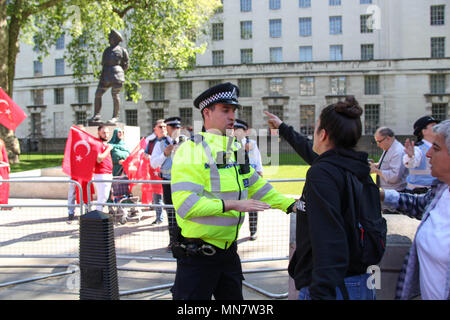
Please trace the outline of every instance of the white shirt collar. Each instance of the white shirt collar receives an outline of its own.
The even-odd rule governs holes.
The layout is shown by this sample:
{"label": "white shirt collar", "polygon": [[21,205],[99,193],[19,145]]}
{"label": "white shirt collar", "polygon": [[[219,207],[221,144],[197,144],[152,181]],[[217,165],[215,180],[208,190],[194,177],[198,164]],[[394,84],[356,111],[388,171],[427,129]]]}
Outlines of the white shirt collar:
{"label": "white shirt collar", "polygon": [[422,139],[422,140],[426,146],[431,147],[432,145],[432,143],[424,139]]}

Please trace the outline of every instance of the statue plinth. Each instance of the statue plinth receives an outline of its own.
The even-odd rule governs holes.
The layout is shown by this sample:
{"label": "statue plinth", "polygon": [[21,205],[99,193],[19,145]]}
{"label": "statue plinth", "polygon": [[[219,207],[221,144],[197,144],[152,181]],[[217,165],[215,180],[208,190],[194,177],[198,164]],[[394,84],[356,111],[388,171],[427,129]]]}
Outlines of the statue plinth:
{"label": "statue plinth", "polygon": [[103,120],[98,121],[90,119],[89,121],[88,119],[88,126],[92,126],[92,127],[96,126],[97,127],[101,125],[108,126],[119,127],[123,128],[121,127],[125,124],[119,122],[119,121],[113,123],[108,121],[110,121],[111,120],[105,121],[101,121]]}

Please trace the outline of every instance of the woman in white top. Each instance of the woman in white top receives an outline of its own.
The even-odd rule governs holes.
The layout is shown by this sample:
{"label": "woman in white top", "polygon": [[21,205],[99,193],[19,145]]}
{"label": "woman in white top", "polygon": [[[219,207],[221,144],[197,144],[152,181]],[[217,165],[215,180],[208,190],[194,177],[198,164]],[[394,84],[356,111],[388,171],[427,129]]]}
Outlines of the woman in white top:
{"label": "woman in white top", "polygon": [[421,221],[399,277],[396,297],[402,299],[412,299],[420,294],[423,300],[450,300],[450,294],[450,120],[446,120],[432,128],[436,134],[433,139],[433,145],[425,155],[430,159],[432,177],[437,177],[437,181],[426,194],[417,194],[399,193],[394,190],[383,190],[381,194],[384,204]]}

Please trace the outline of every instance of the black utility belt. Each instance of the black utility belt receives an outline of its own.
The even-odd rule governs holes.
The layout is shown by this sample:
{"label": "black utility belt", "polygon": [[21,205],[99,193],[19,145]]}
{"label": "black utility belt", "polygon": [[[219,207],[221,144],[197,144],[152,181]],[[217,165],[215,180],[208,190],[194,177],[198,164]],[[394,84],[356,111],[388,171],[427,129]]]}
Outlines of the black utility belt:
{"label": "black utility belt", "polygon": [[210,244],[203,242],[189,242],[181,243],[177,242],[172,245],[172,252],[174,257],[176,258],[202,256],[208,257],[213,256],[217,253],[217,248]]}

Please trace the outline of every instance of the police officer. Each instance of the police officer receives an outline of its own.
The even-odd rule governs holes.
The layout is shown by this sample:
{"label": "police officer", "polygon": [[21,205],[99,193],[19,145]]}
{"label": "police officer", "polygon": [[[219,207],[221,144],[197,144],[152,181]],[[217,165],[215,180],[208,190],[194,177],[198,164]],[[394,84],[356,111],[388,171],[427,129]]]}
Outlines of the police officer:
{"label": "police officer", "polygon": [[427,192],[431,186],[437,179],[431,176],[431,168],[428,157],[427,159],[426,154],[432,146],[433,137],[434,135],[432,127],[440,122],[431,116],[423,116],[416,121],[413,126],[414,130],[414,135],[418,139],[415,143],[407,139],[405,143],[405,153],[403,156],[403,163],[409,170],[409,174],[406,179],[407,183],[407,188],[406,192],[419,194]]}
{"label": "police officer", "polygon": [[[167,136],[161,138],[154,146],[150,159],[150,164],[153,169],[160,168],[160,177],[164,180],[171,180],[172,160],[172,154],[175,150],[177,138],[180,136],[181,118],[177,117],[171,117],[164,120],[164,122],[167,126]],[[166,211],[168,219],[168,225],[170,241],[168,247],[168,251],[170,251],[179,231],[178,231],[176,222],[175,213],[173,208],[167,208]],[[163,190],[163,201],[165,205],[171,205],[172,201],[171,188],[170,184],[162,184]],[[154,223],[158,225],[158,222]]]}
{"label": "police officer", "polygon": [[175,281],[172,291],[174,300],[196,299],[209,301],[213,295],[216,300],[234,299],[243,300],[242,283],[243,277],[240,259],[237,253],[237,240],[240,228],[245,218],[245,212],[263,211],[272,207],[288,212],[293,210],[295,200],[284,196],[276,191],[272,186],[260,177],[248,163],[248,157],[242,155],[243,149],[232,135],[235,118],[234,111],[240,106],[238,102],[239,88],[231,83],[223,83],[208,89],[195,99],[194,106],[199,109],[203,117],[204,131],[195,135],[180,146],[174,156],[171,176],[172,196],[177,222],[181,230],[180,242],[175,244],[172,251],[177,260],[177,268]]}

